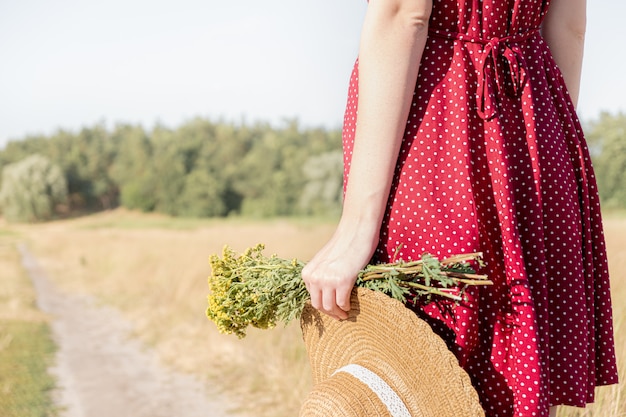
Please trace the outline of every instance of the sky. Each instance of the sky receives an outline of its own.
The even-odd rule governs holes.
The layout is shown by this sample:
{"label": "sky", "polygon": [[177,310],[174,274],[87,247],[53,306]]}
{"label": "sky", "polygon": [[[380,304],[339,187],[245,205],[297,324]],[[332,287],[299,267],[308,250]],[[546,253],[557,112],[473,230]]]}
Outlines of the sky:
{"label": "sky", "polygon": [[[140,124],[149,129],[157,123],[174,128],[195,117],[238,122],[266,121],[275,124],[283,123],[285,119],[297,118],[304,126],[341,127],[350,72],[358,51],[358,40],[366,5],[365,0],[113,0],[102,1],[56,0],[0,0],[0,148],[8,141],[36,134],[51,134],[60,129],[75,131],[101,122],[111,127],[117,123]],[[622,0],[588,1],[588,26],[579,109],[581,119],[594,119],[602,111],[626,111],[626,57],[624,53],[626,2]]]}

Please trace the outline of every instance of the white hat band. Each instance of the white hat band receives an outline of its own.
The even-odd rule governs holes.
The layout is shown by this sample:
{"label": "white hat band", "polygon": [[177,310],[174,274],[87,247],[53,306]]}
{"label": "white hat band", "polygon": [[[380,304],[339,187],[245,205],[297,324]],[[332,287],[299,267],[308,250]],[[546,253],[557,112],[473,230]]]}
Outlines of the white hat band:
{"label": "white hat band", "polygon": [[385,381],[372,371],[360,365],[354,364],[349,364],[335,371],[333,375],[340,372],[345,372],[353,376],[369,387],[372,392],[375,393],[388,410],[392,417],[411,417],[410,412],[402,400],[398,395]]}

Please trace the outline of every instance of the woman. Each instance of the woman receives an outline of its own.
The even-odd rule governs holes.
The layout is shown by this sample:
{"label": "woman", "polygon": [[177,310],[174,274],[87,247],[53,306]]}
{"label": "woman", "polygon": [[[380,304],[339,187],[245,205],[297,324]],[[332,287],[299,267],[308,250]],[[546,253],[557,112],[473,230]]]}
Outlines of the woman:
{"label": "woman", "polygon": [[588,153],[576,114],[585,27],[585,0],[513,0],[509,1],[419,0],[370,0],[362,31],[358,62],[352,76],[344,126],[344,208],[335,234],[302,271],[314,307],[338,319],[348,317],[349,297],[358,270],[369,262],[389,262],[396,256],[409,261],[426,252],[442,257],[455,253],[482,251],[494,286],[473,292],[468,302],[454,309],[454,318],[435,308],[423,308],[471,376],[488,416],[555,416],[557,405],[584,406],[593,400],[594,386],[617,383],[607,263],[596,186]]}

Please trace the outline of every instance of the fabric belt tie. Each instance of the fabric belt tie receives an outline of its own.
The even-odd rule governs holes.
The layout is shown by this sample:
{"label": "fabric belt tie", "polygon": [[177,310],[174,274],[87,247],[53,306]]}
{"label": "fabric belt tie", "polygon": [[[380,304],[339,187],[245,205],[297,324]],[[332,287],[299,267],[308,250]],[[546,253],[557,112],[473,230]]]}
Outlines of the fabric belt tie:
{"label": "fabric belt tie", "polygon": [[527,80],[526,63],[518,48],[512,48],[511,44],[522,42],[538,34],[539,29],[535,29],[529,32],[502,37],[493,37],[489,39],[484,39],[450,31],[429,29],[429,35],[440,38],[483,45],[483,50],[478,70],[478,83],[476,97],[477,112],[482,119],[490,120],[497,116],[499,109],[499,95],[505,94],[514,98],[519,97]]}

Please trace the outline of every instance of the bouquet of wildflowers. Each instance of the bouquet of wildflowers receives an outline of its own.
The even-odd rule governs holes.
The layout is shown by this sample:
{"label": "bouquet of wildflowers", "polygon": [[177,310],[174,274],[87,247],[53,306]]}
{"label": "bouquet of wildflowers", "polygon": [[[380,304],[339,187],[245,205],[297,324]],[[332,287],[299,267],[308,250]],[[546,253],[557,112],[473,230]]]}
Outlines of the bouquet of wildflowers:
{"label": "bouquet of wildflowers", "polygon": [[[264,329],[273,327],[279,322],[287,323],[299,317],[309,296],[301,276],[304,263],[296,259],[290,260],[263,254],[264,246],[260,244],[238,255],[226,245],[221,258],[215,254],[210,257],[211,275],[208,280],[209,289],[207,317],[215,322],[220,332],[245,337],[248,326]],[[441,297],[459,302],[463,300],[463,291],[469,285],[492,285],[485,275],[477,275],[468,262],[475,261],[482,265],[480,252],[453,256],[441,261],[426,253],[420,260],[405,262],[401,260],[387,264],[368,265],[358,274],[356,285],[385,293],[391,297],[405,303],[408,297],[419,297],[424,304]]]}

